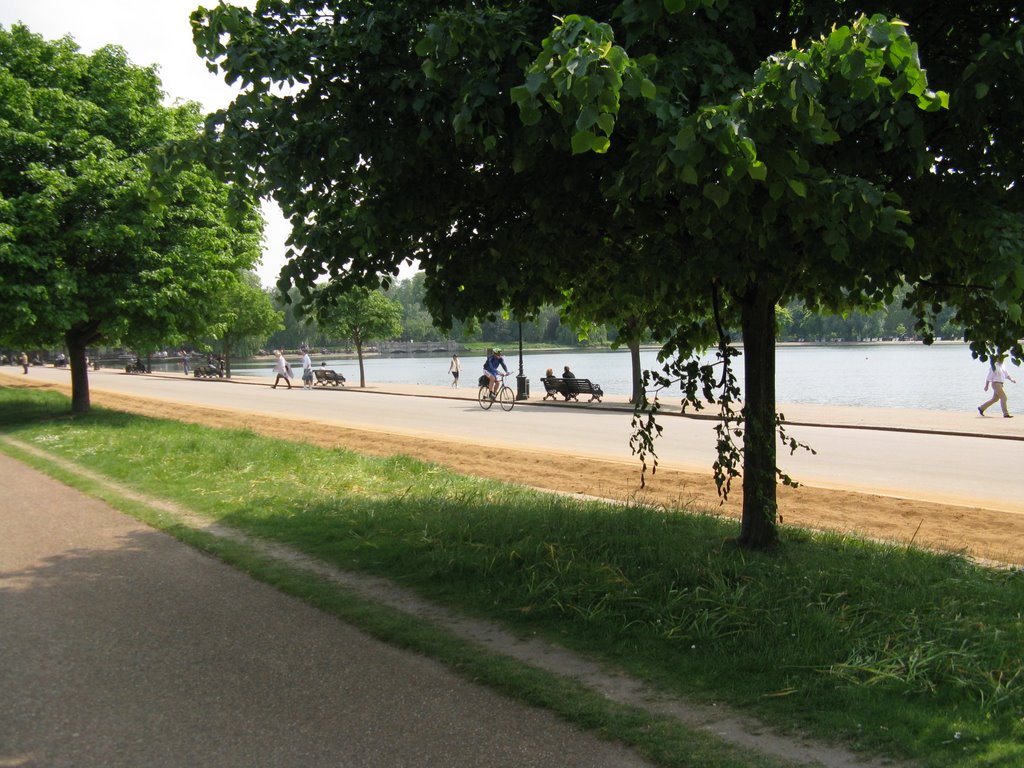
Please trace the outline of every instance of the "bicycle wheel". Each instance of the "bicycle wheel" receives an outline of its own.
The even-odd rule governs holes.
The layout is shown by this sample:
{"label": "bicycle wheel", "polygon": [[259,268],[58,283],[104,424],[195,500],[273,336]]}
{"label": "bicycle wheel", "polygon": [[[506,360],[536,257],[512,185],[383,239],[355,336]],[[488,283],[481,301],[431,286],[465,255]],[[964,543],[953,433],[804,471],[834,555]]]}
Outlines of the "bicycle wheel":
{"label": "bicycle wheel", "polygon": [[480,386],[478,394],[478,401],[481,408],[485,410],[489,410],[494,401],[492,397],[488,386]]}
{"label": "bicycle wheel", "polygon": [[498,399],[501,407],[505,412],[512,410],[515,403],[515,395],[511,388],[507,386],[502,386],[498,395]]}

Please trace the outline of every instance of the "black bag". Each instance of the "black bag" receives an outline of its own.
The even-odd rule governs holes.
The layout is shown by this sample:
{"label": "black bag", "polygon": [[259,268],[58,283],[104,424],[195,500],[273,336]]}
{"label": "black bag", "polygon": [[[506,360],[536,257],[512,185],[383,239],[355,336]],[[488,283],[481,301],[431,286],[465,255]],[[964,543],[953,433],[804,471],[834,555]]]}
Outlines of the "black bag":
{"label": "black bag", "polygon": [[487,386],[490,381],[489,377],[486,375],[481,375],[478,382],[479,386]]}

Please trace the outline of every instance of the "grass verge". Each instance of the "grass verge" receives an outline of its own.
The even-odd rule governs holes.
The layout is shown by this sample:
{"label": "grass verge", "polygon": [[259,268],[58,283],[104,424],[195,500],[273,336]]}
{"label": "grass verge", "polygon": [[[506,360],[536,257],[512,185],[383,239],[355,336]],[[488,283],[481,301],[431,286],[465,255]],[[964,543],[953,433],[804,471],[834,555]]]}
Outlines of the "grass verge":
{"label": "grass verge", "polygon": [[[0,389],[0,430],[148,494],[172,500],[250,533],[285,543],[337,566],[387,576],[435,600],[591,654],[674,693],[706,702],[725,702],[775,725],[837,738],[856,748],[936,766],[1024,765],[1024,574],[978,567],[959,557],[866,543],[857,539],[786,531],[782,548],[772,554],[750,554],[727,544],[734,525],[674,511],[584,503],[460,475],[404,457],[383,460],[264,438],[248,432],[211,429],[102,411],[77,419],[66,418],[67,400],[57,394]],[[525,685],[520,670],[509,670],[488,683],[522,690],[518,695],[537,704],[573,700],[548,677]],[[606,712],[595,717],[616,737],[635,744],[638,734],[673,730],[662,722],[628,727],[637,713]],[[687,737],[644,749],[664,765],[712,765],[710,761],[691,762]],[[477,652],[450,639],[451,657],[413,644],[459,667]],[[580,703],[561,713],[593,728],[592,703]],[[245,566],[243,554],[217,553],[258,575],[281,566]],[[287,589],[289,579],[279,574],[267,579]],[[296,588],[308,600],[312,587]]]}

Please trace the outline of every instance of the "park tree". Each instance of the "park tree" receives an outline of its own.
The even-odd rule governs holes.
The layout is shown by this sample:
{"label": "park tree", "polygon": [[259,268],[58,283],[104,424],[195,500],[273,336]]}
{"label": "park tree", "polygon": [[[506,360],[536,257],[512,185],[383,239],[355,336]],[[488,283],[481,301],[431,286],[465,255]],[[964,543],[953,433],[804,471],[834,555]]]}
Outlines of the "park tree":
{"label": "park tree", "polygon": [[90,403],[84,350],[95,343],[122,343],[150,351],[159,344],[203,334],[209,319],[206,304],[234,281],[236,272],[257,262],[262,222],[254,205],[230,206],[228,187],[199,162],[184,163],[155,186],[151,166],[157,149],[166,141],[195,138],[202,121],[197,104],[163,107],[161,86],[154,69],[132,66],[122,49],[110,46],[84,56],[69,37],[51,43],[18,24],[7,30],[0,26],[0,306],[4,307],[3,339],[22,344],[49,345],[62,342],[68,350],[71,364],[73,413],[88,412]]}
{"label": "park tree", "polygon": [[[1024,266],[1021,251],[1021,81],[1024,50],[1017,6],[993,1],[967,4],[896,0],[878,3],[879,15],[863,16],[848,2],[732,0],[632,0],[356,3],[258,1],[254,12],[225,5],[193,15],[197,50],[245,90],[227,110],[210,117],[206,153],[241,185],[276,198],[293,224],[291,257],[280,283],[314,299],[316,281],[326,274],[339,289],[390,280],[402,263],[417,258],[425,271],[426,302],[439,323],[491,314],[501,305],[524,317],[578,287],[623,299],[616,320],[660,306],[649,331],[664,344],[665,378],[681,378],[692,407],[715,400],[722,408],[716,476],[724,493],[742,466],[743,509],[739,543],[759,549],[776,541],[776,483],[789,480],[778,468],[774,377],[775,309],[799,298],[810,310],[839,312],[885,304],[900,285],[924,339],[943,300],[956,308],[965,336],[979,356],[1006,349],[1019,360]],[[741,390],[731,373],[735,328],[742,333],[745,377]],[[702,363],[693,353],[714,347],[715,363]],[[656,424],[641,422],[641,435],[654,435]],[[742,395],[742,423],[732,412]]]}
{"label": "park tree", "polygon": [[210,327],[221,340],[227,378],[231,376],[231,357],[243,342],[257,340],[261,343],[271,334],[284,329],[283,313],[273,307],[270,295],[263,289],[258,275],[251,271],[243,271],[238,275],[238,279],[226,287],[216,298],[213,320]]}
{"label": "park tree", "polygon": [[402,330],[401,322],[402,306],[398,301],[388,298],[382,291],[356,287],[343,292],[329,291],[327,286],[320,286],[321,300],[310,303],[314,318],[323,332],[334,337],[351,341],[355,347],[358,361],[361,387],[365,387],[364,347],[370,341],[391,339],[400,335]]}

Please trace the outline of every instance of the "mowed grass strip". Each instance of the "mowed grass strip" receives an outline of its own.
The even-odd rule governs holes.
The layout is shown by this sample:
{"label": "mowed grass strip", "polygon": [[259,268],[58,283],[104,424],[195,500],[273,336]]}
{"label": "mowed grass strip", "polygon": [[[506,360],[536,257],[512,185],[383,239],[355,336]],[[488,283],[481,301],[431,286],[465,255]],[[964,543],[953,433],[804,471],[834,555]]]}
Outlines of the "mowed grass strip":
{"label": "mowed grass strip", "polygon": [[98,410],[86,417],[68,418],[68,400],[53,393],[1,389],[0,430],[145,493],[171,500],[245,531],[292,546],[341,568],[382,575],[469,614],[499,621],[521,633],[540,635],[602,659],[665,690],[702,702],[728,704],[783,729],[800,729],[874,753],[936,766],[1024,765],[1024,573],[975,565],[961,557],[786,529],[779,549],[762,555],[731,546],[736,523],[683,511],[584,502],[470,477],[404,457],[380,459],[266,438],[250,432],[212,429]]}

